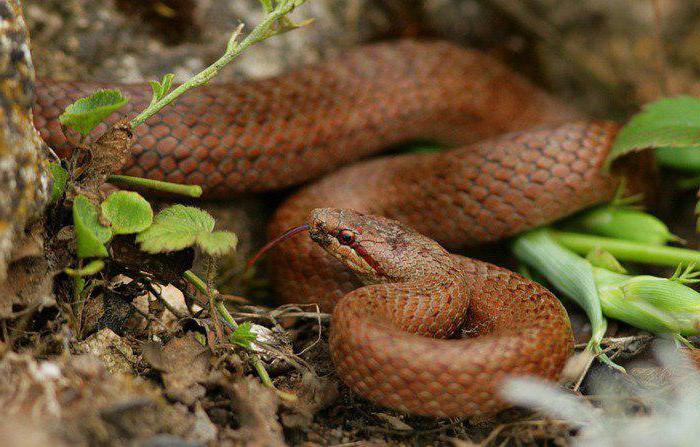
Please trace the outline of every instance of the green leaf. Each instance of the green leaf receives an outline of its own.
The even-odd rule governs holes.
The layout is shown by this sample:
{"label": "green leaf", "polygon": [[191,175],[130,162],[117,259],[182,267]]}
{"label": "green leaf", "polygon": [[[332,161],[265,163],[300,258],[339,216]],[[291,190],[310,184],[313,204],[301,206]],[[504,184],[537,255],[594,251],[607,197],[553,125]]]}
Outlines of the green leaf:
{"label": "green leaf", "polygon": [[148,228],[153,223],[153,212],[150,203],[136,192],[122,191],[118,191],[111,194],[101,205],[103,216],[112,224],[112,230],[114,234],[131,234],[140,232]]}
{"label": "green leaf", "polygon": [[161,211],[155,218],[152,225],[136,237],[142,249],[149,253],[156,253],[181,250],[194,245],[200,233],[211,233],[214,227],[215,221],[209,214],[198,208],[181,205],[175,205]]}
{"label": "green leaf", "polygon": [[273,7],[272,0],[260,0],[260,2],[263,8],[264,13],[266,13],[266,14],[272,11],[273,9]]}
{"label": "green leaf", "polygon": [[700,147],[700,99],[686,96],[671,98],[665,98],[647,105],[642,112],[635,115],[623,128],[618,135],[606,160],[604,168],[608,169],[614,160],[630,152],[646,149],[671,147],[676,148]]}
{"label": "green leaf", "polygon": [[218,231],[212,233],[215,221],[208,213],[198,208],[181,205],[175,205],[160,212],[155,218],[152,225],[137,236],[141,249],[149,253],[156,253],[181,250],[196,244],[206,253],[213,256],[219,256],[228,252],[235,247],[237,240],[233,233]]}
{"label": "green leaf", "polygon": [[82,258],[97,257],[106,257],[108,254],[104,244],[109,241],[112,235],[111,229],[102,225],[99,221],[99,212],[96,206],[84,196],[80,195],[75,198],[73,206],[73,217],[76,235],[78,257]]}
{"label": "green leaf", "polygon": [[104,261],[100,260],[93,260],[85,266],[79,269],[67,268],[63,269],[69,276],[74,277],[82,277],[94,275],[103,269],[105,265]]}
{"label": "green leaf", "polygon": [[87,97],[79,99],[75,102],[67,107],[63,113],[58,117],[61,124],[74,130],[84,136],[86,136],[98,125],[114,112],[128,103],[128,98],[124,97],[119,90],[100,90]]}
{"label": "green leaf", "polygon": [[245,322],[237,327],[235,331],[230,335],[230,343],[235,344],[247,349],[251,349],[251,343],[257,339],[257,334],[251,331],[253,325],[249,322]]}
{"label": "green leaf", "polygon": [[197,236],[197,244],[202,250],[212,256],[221,256],[227,254],[236,247],[237,242],[237,238],[234,233],[223,231],[218,231],[210,233],[204,233],[204,232]]}
{"label": "green leaf", "polygon": [[172,87],[172,82],[175,74],[169,73],[164,76],[161,82],[155,81],[148,81],[151,87],[153,92],[153,96],[151,102],[153,104],[161,99],[169,93]]}
{"label": "green leaf", "polygon": [[700,173],[700,150],[696,147],[660,147],[655,152],[656,160],[661,165],[676,169],[685,171],[696,174]]}
{"label": "green leaf", "polygon": [[68,172],[59,164],[61,163],[51,162],[49,165],[49,171],[53,179],[53,184],[50,203],[56,203],[63,195],[67,183],[68,177]]}

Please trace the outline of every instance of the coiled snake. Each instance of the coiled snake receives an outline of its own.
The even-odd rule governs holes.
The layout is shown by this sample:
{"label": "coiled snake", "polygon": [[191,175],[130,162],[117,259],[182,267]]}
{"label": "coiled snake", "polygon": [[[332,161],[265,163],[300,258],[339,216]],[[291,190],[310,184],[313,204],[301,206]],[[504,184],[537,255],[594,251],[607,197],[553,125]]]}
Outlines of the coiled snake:
{"label": "coiled snake", "polygon": [[[123,173],[170,181],[201,184],[210,198],[293,186],[335,171],[295,193],[278,209],[269,229],[271,236],[308,220],[312,237],[334,255],[342,247],[346,267],[308,238],[299,237],[280,245],[271,256],[271,275],[280,296],[286,301],[319,302],[324,310],[334,309],[330,345],[341,378],[352,388],[375,402],[413,413],[440,416],[463,416],[497,411],[505,406],[496,393],[499,382],[509,374],[531,374],[556,379],[573,347],[568,317],[554,296],[540,286],[506,270],[485,263],[448,254],[439,244],[450,250],[504,238],[610,199],[619,183],[600,169],[618,128],[615,123],[586,121],[489,57],[442,42],[399,41],[360,48],[341,57],[272,79],[206,87],[192,92],[136,130],[133,157]],[[47,142],[60,149],[65,143],[56,118],[64,107],[100,84],[40,82],[34,120]],[[440,153],[399,155],[365,161],[361,159],[393,144],[416,138],[432,138],[462,147]],[[131,99],[129,111],[142,107],[151,96],[146,85],[121,87]],[[357,240],[352,256],[339,244],[340,230],[349,230]],[[362,283],[346,266],[374,269],[360,276],[376,284],[356,290]],[[465,340],[445,340],[461,326],[477,337]],[[403,225],[366,214],[384,216],[400,221]]]}

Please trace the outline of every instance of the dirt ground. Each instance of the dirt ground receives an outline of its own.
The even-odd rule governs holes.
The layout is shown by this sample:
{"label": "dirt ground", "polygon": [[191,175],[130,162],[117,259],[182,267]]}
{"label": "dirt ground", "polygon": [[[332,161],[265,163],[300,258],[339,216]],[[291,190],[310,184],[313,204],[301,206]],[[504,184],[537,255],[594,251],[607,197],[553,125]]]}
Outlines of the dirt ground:
{"label": "dirt ground", "polygon": [[[328,316],[311,307],[276,307],[262,270],[241,278],[243,262],[262,243],[264,223],[283,195],[271,194],[206,205],[222,225],[236,232],[241,242],[237,254],[220,266],[217,286],[227,294],[232,315],[238,322],[251,321],[263,342],[254,353],[238,349],[209,350],[194,334],[206,322],[184,317],[193,305],[172,286],[145,296],[125,280],[114,279],[104,293],[87,305],[80,335],[72,332],[59,302],[49,297],[41,305],[13,308],[11,318],[1,319],[0,406],[5,416],[0,422],[0,439],[3,445],[130,445],[149,446],[242,445],[265,446],[290,445],[443,445],[464,446],[569,445],[576,430],[562,422],[516,408],[484,420],[440,420],[407,416],[373,405],[352,394],[335,376],[326,345]],[[498,57],[556,95],[571,101],[593,116],[623,119],[645,102],[667,92],[697,93],[700,64],[700,8],[691,2],[661,1],[661,15],[655,15],[654,2],[447,0],[309,0],[294,18],[316,17],[315,25],[279,37],[253,49],[222,74],[218,81],[269,76],[365,42],[401,37],[441,38],[480,48]],[[250,24],[259,19],[259,0],[208,0],[24,0],[25,13],[31,31],[34,60],[38,77],[139,83],[174,71],[177,80],[186,79],[219,55],[233,26],[241,20]],[[613,358],[628,367],[629,376],[616,375],[614,380],[622,389],[667,387],[666,372],[652,361],[650,335],[611,321],[605,345]],[[697,246],[694,229],[694,192],[678,193],[663,181],[654,208],[690,246]],[[590,401],[597,399],[591,380],[610,374],[606,367],[595,364],[583,382],[567,386]],[[591,334],[585,315],[568,306],[579,349]],[[474,252],[476,256],[513,266],[500,246]],[[262,362],[279,393],[263,386],[256,375],[255,362]],[[622,406],[627,415],[644,414],[644,405],[629,397]],[[53,292],[59,297],[66,292],[59,281]]]}

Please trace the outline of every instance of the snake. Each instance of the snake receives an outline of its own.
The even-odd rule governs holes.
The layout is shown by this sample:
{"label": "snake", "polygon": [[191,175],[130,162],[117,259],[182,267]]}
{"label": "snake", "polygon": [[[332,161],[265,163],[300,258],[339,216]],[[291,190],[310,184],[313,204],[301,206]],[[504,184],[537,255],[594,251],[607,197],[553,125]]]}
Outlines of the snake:
{"label": "snake", "polygon": [[[269,274],[277,295],[284,302],[318,303],[321,309],[331,313],[330,350],[340,378],[355,392],[375,403],[413,414],[441,417],[488,415],[508,406],[497,390],[507,376],[528,374],[556,381],[574,347],[568,317],[556,297],[540,285],[505,269],[447,252],[507,238],[613,198],[621,177],[601,170],[620,126],[613,122],[588,120],[582,114],[547,94],[491,56],[442,41],[399,40],[368,45],[276,77],[203,87],[188,94],[135,130],[132,158],[120,171],[125,174],[166,181],[201,185],[207,198],[226,199],[241,194],[295,188],[274,214],[268,230],[271,237],[304,222],[312,237],[292,237],[269,252]],[[90,82],[37,81],[34,123],[47,143],[61,153],[69,147],[57,117],[74,100],[109,84]],[[418,138],[439,141],[454,148],[430,153],[401,153],[371,158],[378,152]],[[148,105],[151,94],[146,84],[118,86],[131,100],[122,113],[131,114]],[[624,169],[639,171],[639,163],[628,162]],[[113,116],[97,133],[118,119]]]}

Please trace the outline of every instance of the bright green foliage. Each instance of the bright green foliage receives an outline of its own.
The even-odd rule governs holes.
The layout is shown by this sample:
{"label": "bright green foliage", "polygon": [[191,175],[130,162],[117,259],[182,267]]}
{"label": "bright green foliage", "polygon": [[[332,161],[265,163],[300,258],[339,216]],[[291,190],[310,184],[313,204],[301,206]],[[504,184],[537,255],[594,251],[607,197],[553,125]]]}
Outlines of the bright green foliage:
{"label": "bright green foliage", "polygon": [[694,284],[700,282],[699,275],[700,277],[700,271],[695,270],[695,263],[690,263],[684,269],[682,264],[679,264],[673,274],[669,279],[669,280],[677,282],[681,284]]}
{"label": "bright green foliage", "polygon": [[51,198],[50,203],[55,203],[62,197],[65,190],[68,178],[68,172],[59,164],[61,163],[51,162],[49,165],[49,170],[53,180],[53,184]]}
{"label": "bright green foliage", "polygon": [[590,251],[586,257],[586,260],[596,267],[604,268],[614,272],[623,274],[628,272],[626,270],[612,254],[605,250],[597,248]]}
{"label": "bright green foliage", "polygon": [[582,213],[569,221],[566,226],[583,232],[654,245],[664,245],[668,242],[680,239],[671,233],[667,226],[660,220],[652,215],[631,207],[608,205],[603,205]]}
{"label": "bright green foliage", "polygon": [[235,344],[247,349],[251,349],[251,343],[257,339],[257,335],[252,331],[252,326],[250,322],[245,322],[237,327],[234,332],[230,336],[230,343]]}
{"label": "bright green foliage", "polygon": [[603,269],[595,269],[595,275],[599,290],[600,301],[605,315],[625,322],[639,328],[655,333],[679,334],[687,336],[700,334],[700,293],[676,280],[643,275],[639,276],[632,276],[616,274]]}
{"label": "bright green foliage", "polygon": [[686,96],[671,98],[665,98],[647,105],[644,110],[633,117],[623,128],[618,135],[611,151],[606,160],[605,168],[609,168],[612,161],[632,151],[655,148],[675,148],[700,147],[700,99]]}
{"label": "bright green foliage", "polygon": [[657,161],[659,164],[676,169],[690,172],[695,174],[700,173],[700,150],[696,147],[669,147],[657,149],[655,153]]}
{"label": "bright green foliage", "polygon": [[79,269],[65,268],[64,270],[69,276],[74,277],[82,277],[94,275],[103,269],[105,265],[104,261],[97,259],[92,261],[85,266]]}
{"label": "bright green foliage", "polygon": [[270,13],[273,9],[273,0],[260,0],[260,2],[263,8],[264,13]]}
{"label": "bright green foliage", "polygon": [[111,229],[102,225],[99,221],[99,213],[98,208],[85,197],[80,195],[75,198],[72,210],[77,244],[77,253],[79,258],[102,257],[109,256],[104,244],[109,241],[112,235]]}
{"label": "bright green foliage", "polygon": [[160,100],[169,93],[172,87],[172,82],[175,74],[166,74],[163,78],[161,82],[155,81],[148,81],[153,91],[153,95],[151,100],[151,104],[153,104]]}
{"label": "bright green foliage", "polygon": [[[276,25],[267,30],[265,37],[266,39],[275,35],[285,33],[298,28],[309,25],[310,23],[314,22],[314,19],[308,19],[298,23],[294,22],[285,15],[282,15],[278,20]],[[265,14],[271,14],[277,7],[284,10],[288,9],[291,10],[303,4],[307,0],[260,0],[263,10]]]}
{"label": "bright green foliage", "polygon": [[203,251],[212,255],[218,255],[229,251],[235,244],[235,237],[223,237],[217,234],[222,232],[212,233],[215,223],[213,218],[206,212],[198,208],[181,205],[175,205],[160,212],[155,218],[152,225],[136,237],[143,251],[151,253],[156,253],[180,250],[198,244]]}
{"label": "bright green foliage", "polygon": [[226,254],[236,247],[237,243],[237,238],[234,233],[223,231],[217,231],[209,233],[201,233],[196,240],[200,248],[205,252],[213,256],[222,256]]}
{"label": "bright green foliage", "polygon": [[114,112],[128,103],[128,98],[124,97],[120,91],[116,90],[100,90],[87,97],[81,98],[66,108],[59,118],[61,124],[74,130],[83,136],[87,136],[92,130]]}
{"label": "bright green foliage", "polygon": [[136,192],[122,191],[118,191],[111,194],[101,205],[102,213],[105,218],[111,223],[111,227],[114,234],[131,234],[140,232],[148,228],[153,223],[153,212],[150,203]]}
{"label": "bright green foliage", "polygon": [[607,329],[607,320],[603,317],[602,310],[593,274],[593,267],[589,262],[561,246],[552,237],[549,229],[543,228],[528,232],[516,238],[513,244],[513,252],[518,259],[532,267],[544,276],[549,282],[566,296],[573,300],[586,312],[592,328],[592,335],[587,347],[599,355],[600,360],[617,369],[623,369],[615,364],[603,353],[600,344]]}

